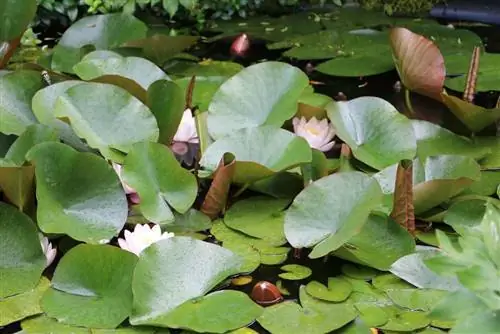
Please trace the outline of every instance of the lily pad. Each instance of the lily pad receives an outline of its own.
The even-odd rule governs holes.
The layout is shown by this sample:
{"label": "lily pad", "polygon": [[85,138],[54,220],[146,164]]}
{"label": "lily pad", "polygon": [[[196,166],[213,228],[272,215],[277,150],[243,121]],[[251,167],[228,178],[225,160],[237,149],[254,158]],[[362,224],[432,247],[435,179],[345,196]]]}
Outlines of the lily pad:
{"label": "lily pad", "polygon": [[201,333],[225,333],[230,330],[244,326],[252,322],[263,313],[263,308],[253,302],[246,293],[238,291],[225,290],[214,292],[206,296],[187,301],[182,304],[169,313],[165,320],[170,328],[186,328]]}
{"label": "lily pad", "polygon": [[349,145],[354,156],[358,159],[374,168],[381,169],[405,159],[413,159],[418,148],[411,121],[396,110],[389,102],[377,97],[361,97],[345,102],[333,102],[327,106],[327,113],[340,138]]}
{"label": "lily pad", "polygon": [[359,232],[373,209],[379,205],[382,199],[382,192],[376,181],[370,177],[359,172],[345,172],[331,175],[316,181],[306,187],[294,200],[287,212],[285,218],[285,234],[287,239],[293,247],[298,248],[315,246],[309,255],[310,259],[323,256],[337,249]]}
{"label": "lily pad", "polygon": [[[141,200],[140,204],[140,209],[144,216],[152,222],[157,223],[169,221],[174,221],[174,217],[171,207],[180,213],[185,213],[192,205],[198,192],[197,182],[195,176],[187,170],[182,168],[172,152],[165,146],[161,144],[149,142],[139,142],[134,145],[127,156],[124,161],[123,173],[123,177],[126,183],[136,190]],[[165,174],[165,168],[169,170]]]}
{"label": "lily pad", "polygon": [[300,280],[304,279],[308,277],[312,274],[312,270],[310,268],[300,265],[295,264],[291,264],[283,266],[280,269],[286,272],[278,275],[280,278],[288,280]]}
{"label": "lily pad", "polygon": [[31,109],[31,101],[36,92],[43,87],[43,83],[40,73],[33,71],[24,70],[8,73],[0,77],[0,120],[0,132],[7,135],[11,134],[20,135],[24,132],[27,126],[38,123]]}
{"label": "lily pad", "polygon": [[179,77],[188,77],[190,80],[192,76],[200,77],[206,77],[221,76],[225,78],[233,76],[245,68],[237,62],[209,60],[211,59],[198,62],[177,60],[167,64],[164,68],[169,74],[178,76]]}
{"label": "lily pad", "polygon": [[[498,78],[500,74],[499,68],[500,64],[500,56],[497,54],[483,52],[480,56],[479,63],[479,67],[477,73],[477,81],[475,87],[476,92],[485,92],[494,90],[498,90],[500,82]],[[466,82],[466,75],[469,67],[472,54],[472,48],[466,52],[460,54],[450,55],[446,57],[446,69],[449,74],[455,74],[455,76],[448,77],[445,82],[446,87],[462,93],[464,91]]]}
{"label": "lily pad", "polygon": [[28,152],[27,157],[35,166],[37,185],[36,189],[38,202],[37,219],[40,229],[47,233],[64,233],[76,240],[80,240],[89,243],[106,243],[122,229],[127,218],[127,201],[122,187],[116,174],[106,161],[92,153],[81,153],[61,143],[48,142],[39,144]]}
{"label": "lily pad", "polygon": [[167,224],[163,227],[170,232],[178,233],[181,232],[198,232],[207,230],[211,228],[212,224],[210,218],[206,215],[199,211],[193,208],[192,208],[183,214],[178,214],[174,212],[175,220],[173,223]]}
{"label": "lily pad", "polygon": [[147,26],[131,14],[121,13],[114,14],[109,14],[88,16],[81,19],[74,23],[69,29],[65,31],[58,44],[53,50],[51,66],[53,70],[69,73],[74,73],[73,66],[82,59],[84,55],[94,50],[103,50],[110,49],[121,46],[125,42],[146,37],[147,30]]}
{"label": "lily pad", "polygon": [[152,83],[158,80],[169,80],[169,77],[164,73],[162,69],[157,66],[153,63],[143,58],[135,57],[123,57],[119,54],[115,52],[104,50],[98,50],[85,55],[80,62],[73,67],[73,71],[82,79],[88,81],[106,75],[119,75],[134,80],[143,88],[147,90]]}
{"label": "lily pad", "polygon": [[[195,81],[192,97],[192,102],[193,106],[197,106],[201,111],[207,111],[213,96],[222,84],[228,78],[224,76],[196,76]],[[186,77],[175,80],[175,82],[183,91],[185,96],[191,80],[191,77]]]}
{"label": "lily pad", "polygon": [[377,271],[369,267],[361,266],[350,264],[344,264],[341,268],[342,273],[347,276],[356,279],[366,280],[370,280],[376,276],[377,275]]}
{"label": "lily pad", "polygon": [[130,252],[108,245],[90,245],[82,244],[73,248],[65,254],[57,267],[51,282],[51,288],[43,295],[41,307],[48,316],[53,317],[66,324],[80,326],[102,328],[115,328],[127,318],[132,308],[132,293],[131,284],[133,271],[138,258]]}
{"label": "lily pad", "polygon": [[241,258],[230,251],[219,246],[187,237],[173,237],[156,242],[144,250],[135,269],[132,286],[134,295],[134,306],[130,321],[132,325],[152,325],[169,327],[169,314],[182,304],[194,298],[201,297],[228,276],[238,273],[241,266]]}
{"label": "lily pad", "polygon": [[0,42],[8,41],[21,36],[35,16],[37,9],[37,0],[28,0],[21,3],[15,0],[5,0],[0,3]]}
{"label": "lily pad", "polygon": [[296,167],[303,163],[310,162],[312,158],[311,150],[308,143],[302,138],[295,135],[288,131],[270,126],[259,127],[242,129],[218,140],[208,147],[201,159],[200,164],[203,167],[211,171],[215,171],[224,154],[228,152],[232,153],[235,157],[235,172],[233,178],[233,182],[238,183],[251,183],[273,175],[276,173]]}
{"label": "lily pad", "polygon": [[34,288],[39,281],[46,264],[46,259],[42,251],[36,227],[29,217],[10,205],[0,202],[0,234],[3,236],[0,239],[0,250],[3,254],[0,257],[0,276],[2,279],[2,284],[0,284],[0,298],[8,297],[16,294],[22,293]]}
{"label": "lily pad", "polygon": [[[157,141],[159,134],[158,126],[155,118],[149,109],[136,98],[125,90],[114,85],[95,83],[82,83],[68,89],[56,100],[54,116],[68,118],[75,133],[86,140],[90,147],[99,149],[102,154],[109,159],[115,160],[116,154],[112,150],[117,150],[126,153],[130,150],[133,144],[142,141]],[[99,108],[95,108],[95,101],[99,101]]]}
{"label": "lily pad", "polygon": [[265,124],[279,127],[297,112],[297,102],[305,88],[309,86],[309,80],[306,74],[296,67],[285,63],[277,62],[263,62],[244,69],[223,83],[214,95],[209,107],[207,122],[209,133],[215,140],[231,134],[238,130],[246,128],[254,128]]}
{"label": "lily pad", "polygon": [[352,292],[352,288],[351,284],[347,281],[340,278],[332,277],[328,277],[328,287],[316,281],[309,282],[306,286],[306,292],[313,297],[322,300],[333,302],[341,302],[347,299]]}
{"label": "lily pad", "polygon": [[248,244],[243,244],[231,242],[224,242],[223,247],[228,249],[242,258],[243,262],[239,270],[242,273],[250,273],[257,269],[261,263],[261,258],[259,250],[255,248]]}
{"label": "lily pad", "polygon": [[224,223],[231,228],[239,231],[254,237],[266,240],[267,239],[275,240],[285,243],[285,236],[283,231],[284,219],[283,209],[289,204],[289,200],[282,200],[258,196],[260,197],[253,197],[249,199],[237,202],[227,211],[224,217]]}

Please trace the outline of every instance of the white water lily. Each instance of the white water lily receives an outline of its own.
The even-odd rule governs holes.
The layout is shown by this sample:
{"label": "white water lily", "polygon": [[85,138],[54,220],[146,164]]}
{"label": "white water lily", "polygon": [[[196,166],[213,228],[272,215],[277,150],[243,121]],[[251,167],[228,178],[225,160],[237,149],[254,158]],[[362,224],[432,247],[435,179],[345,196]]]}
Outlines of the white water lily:
{"label": "white water lily", "polygon": [[57,252],[57,248],[52,248],[52,244],[49,242],[48,238],[43,235],[43,234],[39,233],[39,237],[41,246],[43,251],[46,258],[46,268],[50,266],[54,260],[56,256]]}
{"label": "white water lily", "polygon": [[313,116],[308,122],[305,117],[300,118],[295,117],[293,120],[293,126],[295,134],[304,138],[305,138],[311,147],[319,150],[324,152],[328,151],[332,148],[335,143],[334,141],[331,141],[335,135],[335,131],[333,125],[326,119],[319,121]]}
{"label": "white water lily", "polygon": [[176,235],[173,233],[165,232],[162,234],[160,226],[156,224],[151,228],[148,224],[140,225],[142,224],[137,224],[132,232],[125,230],[124,234],[124,238],[119,238],[118,241],[120,248],[128,251],[138,255],[146,248],[152,244],[160,240],[170,238]]}
{"label": "white water lily", "polygon": [[134,189],[124,182],[121,175],[122,165],[112,162],[112,166],[119,178],[123,188],[126,194],[132,194],[136,193],[135,189]]}
{"label": "white water lily", "polygon": [[199,143],[199,140],[196,128],[195,118],[193,117],[191,109],[187,108],[184,112],[180,123],[176,133],[174,136],[173,141],[176,142],[195,143]]}

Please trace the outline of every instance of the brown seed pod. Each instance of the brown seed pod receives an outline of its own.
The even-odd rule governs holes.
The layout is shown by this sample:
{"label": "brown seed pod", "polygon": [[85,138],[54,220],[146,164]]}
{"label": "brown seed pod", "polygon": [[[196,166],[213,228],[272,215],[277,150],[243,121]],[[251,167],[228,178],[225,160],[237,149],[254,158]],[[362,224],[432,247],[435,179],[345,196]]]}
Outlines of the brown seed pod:
{"label": "brown seed pod", "polygon": [[257,282],[252,290],[251,296],[253,300],[257,303],[261,305],[266,306],[272,305],[282,301],[283,298],[278,288],[273,284],[269,282],[265,281]]}

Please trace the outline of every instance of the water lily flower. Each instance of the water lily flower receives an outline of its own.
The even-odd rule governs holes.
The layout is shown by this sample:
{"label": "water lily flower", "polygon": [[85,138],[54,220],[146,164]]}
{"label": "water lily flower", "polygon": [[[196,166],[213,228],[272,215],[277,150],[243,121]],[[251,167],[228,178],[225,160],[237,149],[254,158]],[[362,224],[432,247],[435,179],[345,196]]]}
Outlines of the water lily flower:
{"label": "water lily flower", "polygon": [[54,260],[56,256],[57,252],[57,248],[52,248],[52,244],[49,242],[48,238],[43,235],[43,234],[39,233],[39,237],[41,246],[43,251],[46,258],[46,268],[50,266]]}
{"label": "water lily flower", "polygon": [[195,120],[192,114],[192,112],[188,107],[184,112],[180,123],[176,133],[174,136],[173,141],[176,142],[195,143],[199,143],[199,140],[196,128]]}
{"label": "water lily flower", "polygon": [[230,49],[230,53],[235,56],[243,57],[247,52],[248,51],[250,46],[250,42],[249,38],[247,34],[243,33],[236,38],[231,45]]}
{"label": "water lily flower", "polygon": [[125,192],[128,196],[132,203],[136,204],[140,203],[140,200],[136,190],[131,187],[125,182],[124,181],[121,175],[122,165],[112,162],[112,166],[119,178],[123,188]]}
{"label": "water lily flower", "polygon": [[333,146],[335,142],[330,140],[335,136],[335,131],[332,124],[326,119],[319,121],[313,116],[308,122],[304,116],[300,118],[296,117],[293,120],[293,126],[295,134],[304,138],[305,138],[311,147],[319,150],[325,152],[330,150]]}
{"label": "water lily flower", "polygon": [[162,233],[159,225],[155,224],[152,228],[147,224],[142,225],[140,224],[136,224],[133,232],[125,230],[124,234],[124,238],[118,238],[119,247],[135,254],[139,256],[141,252],[152,244],[160,240],[169,238],[175,236],[175,234],[167,232]]}

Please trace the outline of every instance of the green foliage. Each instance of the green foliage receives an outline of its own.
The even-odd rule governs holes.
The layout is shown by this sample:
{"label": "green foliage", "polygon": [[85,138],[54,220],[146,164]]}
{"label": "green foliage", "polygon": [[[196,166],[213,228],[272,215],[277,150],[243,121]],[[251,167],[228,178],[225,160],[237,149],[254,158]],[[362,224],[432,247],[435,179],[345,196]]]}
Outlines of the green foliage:
{"label": "green foliage", "polygon": [[396,14],[412,14],[414,15],[431,9],[434,4],[445,2],[442,0],[360,0],[361,5],[368,9],[384,9],[389,15]]}

